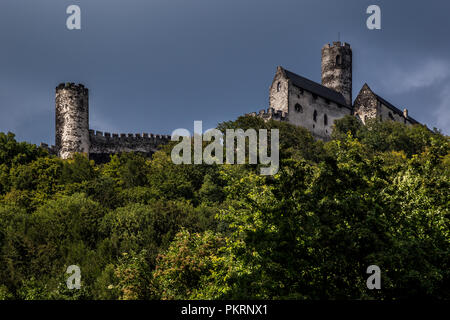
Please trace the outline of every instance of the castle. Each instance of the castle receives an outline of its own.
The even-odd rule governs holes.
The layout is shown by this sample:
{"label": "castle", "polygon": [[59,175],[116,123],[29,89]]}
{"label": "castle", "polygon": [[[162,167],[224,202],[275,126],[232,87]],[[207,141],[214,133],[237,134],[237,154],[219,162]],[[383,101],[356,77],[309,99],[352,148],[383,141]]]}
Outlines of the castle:
{"label": "castle", "polygon": [[[310,131],[315,138],[329,141],[334,121],[348,115],[354,115],[364,123],[371,118],[377,118],[381,121],[398,121],[407,124],[417,124],[418,122],[409,116],[406,108],[402,111],[376,94],[365,84],[352,104],[352,51],[349,44],[334,41],[332,45],[328,44],[322,48],[322,83],[320,84],[298,75],[283,68],[278,67],[269,90],[269,108],[258,113],[251,113],[247,115],[289,122],[294,125],[304,127]],[[150,155],[156,151],[159,145],[168,143],[171,139],[168,135],[138,134],[117,134],[91,130],[89,126],[89,90],[80,84],[67,83],[59,85],[56,89],[56,122],[55,145],[48,149],[53,153],[64,159],[69,158],[75,153],[83,153],[88,154],[90,158],[100,162],[107,161],[110,154],[125,152],[137,152]],[[42,147],[49,147],[43,143]]]}
{"label": "castle", "polygon": [[315,82],[282,68],[278,67],[274,78],[269,90],[269,109],[248,114],[266,119],[272,119],[286,121],[297,126],[306,127],[315,138],[329,141],[334,121],[348,115],[354,115],[364,123],[371,118],[377,118],[381,121],[388,120],[402,122],[406,124],[418,124],[418,122],[409,116],[407,108],[402,111],[373,92],[367,84],[363,86],[353,104],[352,101],[352,51],[349,43],[333,42],[333,45],[327,44],[322,48],[322,62],[321,66],[322,76],[321,84]]}
{"label": "castle", "polygon": [[76,85],[72,83],[61,84],[56,88],[55,137],[55,146],[49,148],[50,152],[64,159],[70,158],[75,153],[81,153],[88,154],[90,159],[100,162],[104,162],[109,160],[109,155],[124,152],[138,152],[146,155],[150,155],[156,151],[159,145],[168,143],[170,140],[170,136],[164,135],[156,135],[147,133],[125,134],[112,133],[96,131],[89,129],[89,91],[81,84]]}

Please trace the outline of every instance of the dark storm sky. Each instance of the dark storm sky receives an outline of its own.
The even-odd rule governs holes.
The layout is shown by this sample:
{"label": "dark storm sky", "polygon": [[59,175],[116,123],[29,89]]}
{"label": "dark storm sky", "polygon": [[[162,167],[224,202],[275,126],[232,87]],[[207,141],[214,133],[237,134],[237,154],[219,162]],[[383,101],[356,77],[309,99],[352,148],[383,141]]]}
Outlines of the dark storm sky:
{"label": "dark storm sky", "polygon": [[[339,31],[342,40],[350,43],[353,49],[353,92],[354,98],[365,81],[376,92],[401,109],[408,107],[411,116],[431,127],[437,126],[446,134],[450,133],[450,1],[282,0],[0,0],[0,131],[17,133],[18,140],[54,143],[54,89],[61,82],[81,82],[90,89],[90,108],[91,128],[111,132],[147,132],[169,134],[176,128],[188,128],[192,133],[194,120],[203,120],[205,129],[213,127],[219,122],[234,119],[239,115],[268,107],[268,89],[278,64],[320,83],[320,50],[324,44],[336,40]],[[376,3],[382,8],[382,31],[371,31],[366,28],[366,7]],[[82,12],[82,31],[69,31],[66,27],[66,8],[72,4],[80,5]]]}

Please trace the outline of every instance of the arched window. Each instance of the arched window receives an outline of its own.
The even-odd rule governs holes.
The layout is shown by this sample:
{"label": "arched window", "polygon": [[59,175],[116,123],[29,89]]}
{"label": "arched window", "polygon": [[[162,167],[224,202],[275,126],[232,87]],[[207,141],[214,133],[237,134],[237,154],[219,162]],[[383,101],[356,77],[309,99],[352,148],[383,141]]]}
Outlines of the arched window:
{"label": "arched window", "polygon": [[391,120],[394,120],[394,118],[391,112],[388,113],[388,114]]}
{"label": "arched window", "polygon": [[295,106],[295,111],[302,113],[303,113],[303,108],[298,102]]}
{"label": "arched window", "polygon": [[313,117],[313,121],[316,122],[317,120],[317,112],[318,111],[314,110]]}
{"label": "arched window", "polygon": [[336,58],[336,65],[341,65],[342,63],[342,57],[339,55],[337,55]]}
{"label": "arched window", "polygon": [[281,82],[278,82],[277,85],[277,92],[280,92],[281,88]]}
{"label": "arched window", "polygon": [[324,114],[324,125],[327,126],[328,124],[328,119],[326,114]]}

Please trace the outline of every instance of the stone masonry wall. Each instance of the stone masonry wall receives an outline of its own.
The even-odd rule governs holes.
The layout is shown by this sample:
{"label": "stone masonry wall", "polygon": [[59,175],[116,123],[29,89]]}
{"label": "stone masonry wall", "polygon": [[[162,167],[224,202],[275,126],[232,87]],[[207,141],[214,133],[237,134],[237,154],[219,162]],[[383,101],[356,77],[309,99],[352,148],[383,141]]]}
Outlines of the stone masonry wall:
{"label": "stone masonry wall", "polygon": [[403,113],[399,113],[392,110],[388,107],[385,105],[381,103],[379,103],[378,108],[378,118],[382,121],[387,121],[389,120],[399,122],[410,125],[414,124],[404,115],[406,114]]}
{"label": "stone masonry wall", "polygon": [[89,130],[90,142],[89,157],[97,162],[104,162],[109,160],[109,155],[125,152],[134,152],[143,154],[149,156],[158,150],[159,145],[167,144],[170,140],[170,136],[166,135],[157,135],[145,133],[141,134],[123,134],[125,133],[120,134]]}
{"label": "stone masonry wall", "polygon": [[330,139],[331,134],[334,121],[352,113],[352,108],[343,106],[315,95],[307,91],[292,85],[289,87],[289,103],[287,116],[288,122],[294,125],[303,127],[309,130],[314,137],[325,141]]}
{"label": "stone masonry wall", "polygon": [[288,112],[288,99],[289,85],[289,81],[286,77],[282,69],[283,68],[278,67],[271,86],[269,90],[269,107],[282,112]]}
{"label": "stone masonry wall", "polygon": [[88,89],[81,84],[77,85],[73,83],[66,84],[60,84],[56,89],[56,95],[55,100],[56,104],[55,125],[56,130],[55,135],[55,144],[58,155],[64,159],[68,158],[75,153],[89,153],[89,108]]}
{"label": "stone masonry wall", "polygon": [[378,101],[375,95],[368,86],[366,83],[362,88],[354,102],[354,115],[357,117],[365,124],[366,120],[377,117]]}
{"label": "stone masonry wall", "polygon": [[348,106],[352,106],[352,51],[350,45],[346,43],[342,44],[339,42],[333,42],[333,45],[326,44],[322,49],[322,63],[321,67],[322,71],[322,85],[323,85],[340,93],[344,96]]}

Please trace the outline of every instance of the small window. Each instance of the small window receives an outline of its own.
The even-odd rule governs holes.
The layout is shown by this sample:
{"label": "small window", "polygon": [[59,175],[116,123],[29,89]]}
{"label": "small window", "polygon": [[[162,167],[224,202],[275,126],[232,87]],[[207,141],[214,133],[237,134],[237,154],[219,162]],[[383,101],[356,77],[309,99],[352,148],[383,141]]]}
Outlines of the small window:
{"label": "small window", "polygon": [[391,112],[388,113],[390,119],[393,120],[394,120],[394,118]]}
{"label": "small window", "polygon": [[318,97],[316,94],[312,94],[313,99],[316,100]]}
{"label": "small window", "polygon": [[380,116],[380,122],[384,121],[383,120],[383,118],[381,114]]}
{"label": "small window", "polygon": [[299,104],[297,103],[295,106],[295,111],[302,113],[303,113],[303,107]]}
{"label": "small window", "polygon": [[342,57],[339,55],[337,55],[336,58],[336,65],[340,66],[342,63]]}
{"label": "small window", "polygon": [[313,121],[316,122],[317,120],[317,112],[318,111],[314,110],[313,117]]}
{"label": "small window", "polygon": [[324,114],[324,125],[327,126],[328,124],[328,119],[326,114]]}
{"label": "small window", "polygon": [[277,92],[280,92],[281,88],[281,82],[278,82],[277,85]]}

